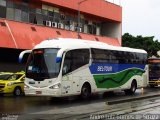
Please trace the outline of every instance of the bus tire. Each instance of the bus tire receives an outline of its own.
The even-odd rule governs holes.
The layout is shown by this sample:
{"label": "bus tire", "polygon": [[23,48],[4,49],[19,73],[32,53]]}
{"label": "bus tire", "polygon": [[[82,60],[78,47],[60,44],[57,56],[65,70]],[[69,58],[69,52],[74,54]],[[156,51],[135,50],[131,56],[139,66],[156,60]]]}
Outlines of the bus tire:
{"label": "bus tire", "polygon": [[22,95],[22,91],[20,87],[16,87],[14,90],[13,94],[14,96],[18,96]]}
{"label": "bus tire", "polygon": [[89,99],[91,95],[91,87],[89,83],[85,83],[82,87],[81,91],[81,95],[80,95],[82,99]]}
{"label": "bus tire", "polygon": [[131,84],[131,85],[130,89],[125,90],[125,94],[130,95],[134,94],[137,88],[137,84],[136,80],[133,80]]}

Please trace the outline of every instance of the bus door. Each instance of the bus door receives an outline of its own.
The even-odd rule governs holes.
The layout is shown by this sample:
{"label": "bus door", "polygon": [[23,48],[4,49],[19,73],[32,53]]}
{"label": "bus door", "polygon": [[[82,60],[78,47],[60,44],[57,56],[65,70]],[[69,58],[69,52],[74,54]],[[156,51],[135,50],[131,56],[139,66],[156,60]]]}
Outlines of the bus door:
{"label": "bus door", "polygon": [[80,90],[80,81],[82,81],[82,77],[80,76],[73,76],[72,84],[73,82],[72,86],[73,85],[72,87],[75,94],[78,93],[82,92]]}
{"label": "bus door", "polygon": [[80,85],[79,84],[81,79],[82,81],[82,77],[76,76],[72,74],[75,74],[71,72],[71,73],[66,74],[62,76],[62,93],[65,94],[73,94],[80,93]]}
{"label": "bus door", "polygon": [[62,78],[62,93],[65,94],[73,94],[80,93],[80,84],[79,86],[80,80],[82,80],[82,77],[77,76],[73,76],[73,74],[71,73],[69,74],[63,75]]}
{"label": "bus door", "polygon": [[62,88],[62,94],[65,95],[72,94],[73,90],[72,92],[72,84],[71,86],[72,82],[72,74],[65,74],[67,75],[63,75],[62,78],[62,84],[61,82]]}
{"label": "bus door", "polygon": [[62,86],[62,94],[65,95],[72,94],[73,90],[72,92],[72,78],[71,65],[71,61],[72,63],[71,58],[70,52],[68,52],[63,56],[65,56],[62,69],[62,84],[61,82]]}
{"label": "bus door", "polygon": [[72,92],[72,94],[77,94],[81,92],[80,89],[80,81],[83,81],[83,77],[85,76],[86,72],[84,68],[87,68],[82,66],[84,66],[88,64],[89,64],[89,50],[87,49],[74,49],[76,50],[71,50],[66,53],[65,56],[63,64],[62,75],[64,80],[65,78],[67,82],[68,80],[68,87],[67,85],[68,89],[70,87],[69,91],[70,90],[72,89],[72,91],[70,93]]}

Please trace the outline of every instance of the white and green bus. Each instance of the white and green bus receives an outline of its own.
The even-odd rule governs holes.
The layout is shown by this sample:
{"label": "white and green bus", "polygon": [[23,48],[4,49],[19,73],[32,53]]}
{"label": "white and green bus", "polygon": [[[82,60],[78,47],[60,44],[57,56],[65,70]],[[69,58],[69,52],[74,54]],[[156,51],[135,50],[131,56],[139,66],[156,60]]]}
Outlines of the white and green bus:
{"label": "white and green bus", "polygon": [[127,93],[133,94],[137,88],[146,87],[148,83],[148,67],[146,63],[147,59],[147,55],[146,51],[138,49],[134,49],[125,47],[119,47],[108,45],[109,44],[93,41],[81,40],[77,39],[61,38],[57,38],[59,39],[46,40],[35,46],[33,50],[24,51],[19,55],[20,62],[22,59],[24,54],[30,52],[30,54],[26,66],[25,90],[25,94],[31,96],[48,96],[59,97],[75,95],[80,95],[84,98],[87,98],[93,93],[110,91],[119,90],[123,90]]}

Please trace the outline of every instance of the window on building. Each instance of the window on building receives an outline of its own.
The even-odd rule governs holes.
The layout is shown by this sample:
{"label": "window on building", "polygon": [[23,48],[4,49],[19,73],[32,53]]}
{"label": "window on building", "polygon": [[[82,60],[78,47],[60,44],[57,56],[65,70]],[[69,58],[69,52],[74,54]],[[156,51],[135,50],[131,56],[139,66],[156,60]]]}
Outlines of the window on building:
{"label": "window on building", "polygon": [[54,20],[54,18],[50,16],[48,17],[49,21],[53,22]]}
{"label": "window on building", "polygon": [[34,8],[30,8],[29,11],[31,13],[36,13],[36,9]]}
{"label": "window on building", "polygon": [[88,33],[91,34],[94,32],[91,30],[93,30],[92,25],[88,25]]}
{"label": "window on building", "polygon": [[14,8],[17,9],[21,9],[21,4],[18,4],[14,3]]}
{"label": "window on building", "polygon": [[21,6],[21,10],[27,12],[29,12],[29,8],[28,4],[26,4],[22,3]]}
{"label": "window on building", "polygon": [[36,14],[37,24],[42,25],[43,25],[43,15],[41,14]]}
{"label": "window on building", "polygon": [[38,14],[42,14],[42,10],[38,8],[36,10],[37,15]]}
{"label": "window on building", "polygon": [[44,10],[48,10],[48,6],[44,4],[42,4],[42,9]]}
{"label": "window on building", "polygon": [[31,13],[29,15],[29,22],[35,24],[37,24],[37,20],[36,15],[37,14]]}
{"label": "window on building", "polygon": [[46,21],[50,20],[48,18],[48,16],[44,15],[43,15],[43,25],[46,25]]}
{"label": "window on building", "polygon": [[6,7],[6,0],[0,0],[0,6],[2,6]]}
{"label": "window on building", "polygon": [[[78,18],[79,17],[68,14],[67,15],[62,12],[62,11],[60,12],[59,8],[57,8],[50,6],[46,5],[42,5],[42,9],[30,7],[29,6],[28,2],[22,2],[18,4],[10,0],[0,0],[0,17],[18,21],[29,22],[34,24],[45,25],[46,25],[46,21],[57,22],[57,26],[59,25],[63,26],[59,28],[61,28],[69,30],[76,31],[78,30],[78,26],[77,24]],[[80,23],[80,32],[83,32],[92,34],[96,34],[97,30],[98,32],[96,24],[92,23],[92,21],[88,21],[82,17],[81,16]]]}
{"label": "window on building", "polygon": [[7,8],[7,15],[6,13],[7,19],[9,19],[14,20],[15,18],[15,9],[11,8]]}
{"label": "window on building", "polygon": [[61,21],[57,18],[54,18],[54,21],[58,23]]}
{"label": "window on building", "polygon": [[46,10],[42,10],[42,14],[48,16],[48,11]]}
{"label": "window on building", "polygon": [[48,15],[52,17],[54,17],[54,12],[52,11],[48,11]]}
{"label": "window on building", "polygon": [[17,21],[21,21],[21,10],[19,9],[15,9],[15,20]]}
{"label": "window on building", "polygon": [[92,34],[96,34],[96,28],[97,30],[96,25],[96,24],[95,22],[92,26],[92,30],[93,28],[92,33]]}
{"label": "window on building", "polygon": [[15,8],[15,3],[12,1],[7,1],[7,8]]}
{"label": "window on building", "polygon": [[60,19],[60,14],[56,12],[54,12],[54,18],[59,19]]}
{"label": "window on building", "polygon": [[21,20],[24,22],[29,22],[29,16],[28,12],[24,11],[22,11],[21,16]]}
{"label": "window on building", "polygon": [[0,18],[6,18],[6,7],[2,6],[0,6]]}

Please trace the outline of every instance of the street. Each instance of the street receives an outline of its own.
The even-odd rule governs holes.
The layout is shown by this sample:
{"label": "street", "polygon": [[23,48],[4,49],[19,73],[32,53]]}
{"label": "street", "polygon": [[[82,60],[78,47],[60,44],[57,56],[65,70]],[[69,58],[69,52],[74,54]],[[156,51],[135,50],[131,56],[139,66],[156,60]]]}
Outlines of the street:
{"label": "street", "polygon": [[124,93],[120,91],[116,91],[115,93],[109,93],[93,95],[91,99],[89,100],[83,100],[79,99],[76,97],[65,98],[57,99],[59,98],[41,97],[35,97],[23,96],[19,97],[9,96],[1,96],[0,99],[0,108],[1,118],[2,120],[7,118],[18,119],[27,119],[32,120],[41,118],[41,120],[49,120],[62,119],[66,120],[66,119],[70,120],[77,119],[86,119],[84,120],[93,119],[146,119],[150,118],[159,119],[160,117],[160,116],[155,115],[160,112],[160,107],[159,109],[160,103],[160,90],[157,86],[157,88],[149,88],[143,89],[145,90],[139,89],[137,90],[135,95],[129,96],[125,95]]}

